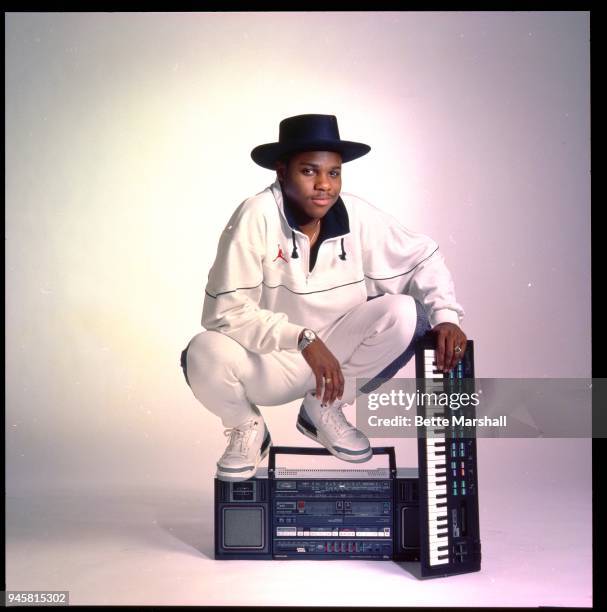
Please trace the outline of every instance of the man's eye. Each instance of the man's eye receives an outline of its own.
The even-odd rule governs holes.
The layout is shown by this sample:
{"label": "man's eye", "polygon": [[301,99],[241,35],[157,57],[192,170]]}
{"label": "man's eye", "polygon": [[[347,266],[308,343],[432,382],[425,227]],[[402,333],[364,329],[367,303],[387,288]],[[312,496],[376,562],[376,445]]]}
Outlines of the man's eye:
{"label": "man's eye", "polygon": [[333,177],[337,177],[340,176],[340,172],[338,171],[335,171],[331,172],[331,174]]}
{"label": "man's eye", "polygon": [[314,172],[313,171],[311,168],[304,168],[302,171],[304,174],[309,175]]}

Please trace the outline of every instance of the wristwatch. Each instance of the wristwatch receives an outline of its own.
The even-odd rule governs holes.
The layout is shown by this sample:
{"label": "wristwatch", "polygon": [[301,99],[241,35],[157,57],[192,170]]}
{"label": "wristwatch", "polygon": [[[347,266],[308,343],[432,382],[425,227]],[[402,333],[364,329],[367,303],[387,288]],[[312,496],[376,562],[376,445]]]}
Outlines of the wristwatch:
{"label": "wristwatch", "polygon": [[303,331],[302,337],[297,346],[298,350],[302,351],[314,341],[317,337],[316,333],[313,330],[305,328]]}

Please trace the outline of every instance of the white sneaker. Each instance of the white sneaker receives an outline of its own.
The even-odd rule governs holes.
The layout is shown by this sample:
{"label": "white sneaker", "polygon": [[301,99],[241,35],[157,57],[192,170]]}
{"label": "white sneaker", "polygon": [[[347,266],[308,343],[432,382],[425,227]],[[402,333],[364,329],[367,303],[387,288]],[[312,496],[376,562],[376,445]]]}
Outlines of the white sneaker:
{"label": "white sneaker", "polygon": [[248,479],[254,476],[261,461],[268,454],[271,443],[271,438],[262,416],[255,416],[233,428],[224,431],[224,435],[229,436],[229,441],[226,450],[217,463],[217,478],[226,481],[240,481]]}
{"label": "white sneaker", "polygon": [[372,450],[368,438],[348,422],[342,410],[345,404],[335,404],[323,407],[317,398],[309,392],[305,397],[299,412],[296,428],[303,434],[321,444],[337,457],[343,460],[351,462],[364,462],[370,459],[372,455]]}

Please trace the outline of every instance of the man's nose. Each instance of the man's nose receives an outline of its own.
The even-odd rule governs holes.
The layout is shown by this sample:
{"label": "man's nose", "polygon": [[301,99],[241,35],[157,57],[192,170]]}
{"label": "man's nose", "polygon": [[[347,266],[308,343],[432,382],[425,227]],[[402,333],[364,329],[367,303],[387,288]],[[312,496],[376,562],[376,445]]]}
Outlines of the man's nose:
{"label": "man's nose", "polygon": [[322,173],[318,173],[315,183],[315,189],[320,190],[326,191],[330,189],[330,184],[329,180],[328,175]]}

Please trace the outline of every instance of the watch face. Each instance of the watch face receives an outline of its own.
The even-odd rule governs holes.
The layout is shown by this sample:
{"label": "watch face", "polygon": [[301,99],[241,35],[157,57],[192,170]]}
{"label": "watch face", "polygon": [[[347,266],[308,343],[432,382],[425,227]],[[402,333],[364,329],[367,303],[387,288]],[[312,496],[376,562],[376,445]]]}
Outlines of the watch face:
{"label": "watch face", "polygon": [[304,337],[309,340],[313,340],[315,337],[315,335],[313,331],[311,330],[307,330],[307,328],[304,332]]}

